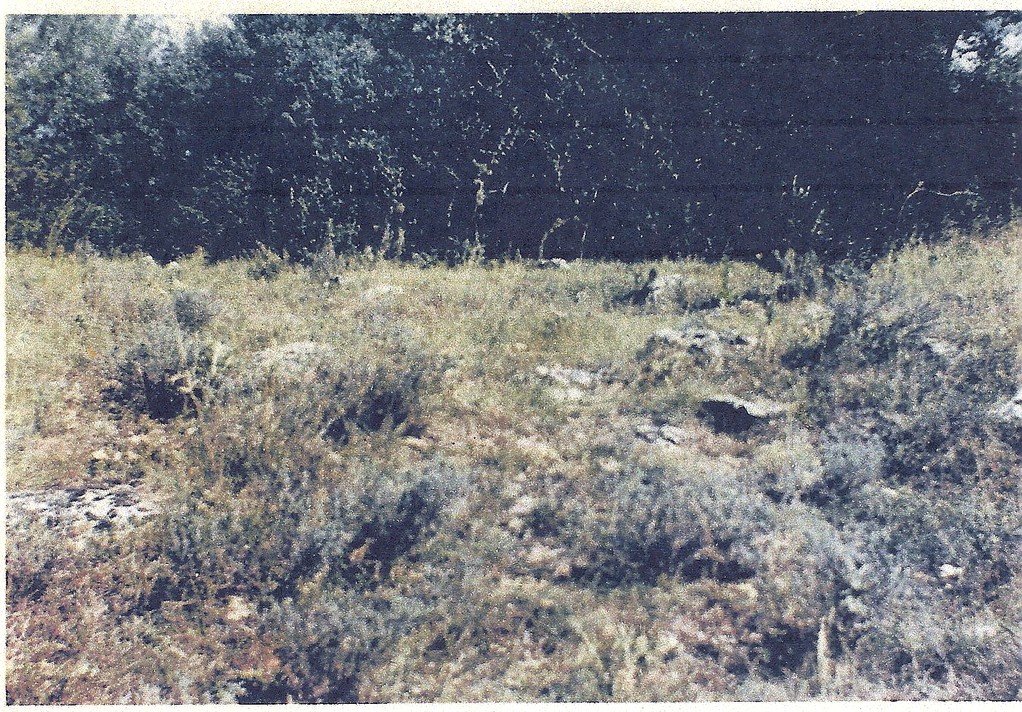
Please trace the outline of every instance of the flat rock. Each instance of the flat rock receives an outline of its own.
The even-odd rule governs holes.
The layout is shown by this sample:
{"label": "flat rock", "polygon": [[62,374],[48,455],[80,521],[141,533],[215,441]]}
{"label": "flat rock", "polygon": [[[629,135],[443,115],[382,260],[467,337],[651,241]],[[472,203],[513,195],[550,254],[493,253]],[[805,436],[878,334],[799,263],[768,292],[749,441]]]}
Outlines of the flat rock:
{"label": "flat rock", "polygon": [[291,379],[299,379],[309,372],[338,357],[338,351],[335,347],[325,343],[312,341],[304,341],[268,348],[256,354],[254,358],[254,375],[267,375],[271,374]]}
{"label": "flat rock", "polygon": [[722,356],[726,351],[755,346],[756,338],[731,331],[720,331],[699,327],[687,327],[680,329],[667,328],[656,330],[647,342],[643,354],[649,355],[659,350],[682,351],[718,356]]}
{"label": "flat rock", "polygon": [[688,446],[698,441],[700,437],[699,433],[692,429],[669,424],[661,426],[650,423],[646,423],[639,426],[636,430],[636,435],[648,442],[656,444],[675,446]]}
{"label": "flat rock", "polygon": [[698,439],[698,434],[689,429],[671,425],[666,425],[660,428],[659,433],[660,438],[674,445],[682,445],[690,443]]}
{"label": "flat rock", "polygon": [[600,382],[600,374],[576,368],[567,368],[559,366],[541,366],[536,367],[535,372],[542,377],[560,386],[580,386],[586,388],[592,388]]}
{"label": "flat rock", "polygon": [[397,296],[403,293],[404,289],[399,286],[388,284],[380,284],[369,288],[362,293],[361,298],[364,300],[370,300],[390,295]]}
{"label": "flat rock", "polygon": [[[119,484],[108,487],[93,487],[63,488],[12,493],[7,496],[7,527],[10,532],[29,526],[34,522],[41,522],[49,528],[63,532],[71,536],[76,533],[88,536],[101,531],[128,527],[159,512],[160,502],[152,494],[130,484]],[[75,546],[84,546],[84,541],[78,540]]]}

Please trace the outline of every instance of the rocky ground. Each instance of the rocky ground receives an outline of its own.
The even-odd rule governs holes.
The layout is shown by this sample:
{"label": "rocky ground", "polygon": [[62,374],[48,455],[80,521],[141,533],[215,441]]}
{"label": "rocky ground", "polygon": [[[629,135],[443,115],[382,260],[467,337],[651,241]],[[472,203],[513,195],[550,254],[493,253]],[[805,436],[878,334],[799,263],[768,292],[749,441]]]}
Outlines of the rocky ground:
{"label": "rocky ground", "polygon": [[66,538],[68,546],[83,548],[88,540],[99,533],[126,529],[158,512],[160,497],[140,483],[124,483],[103,487],[79,487],[21,491],[7,494],[7,534],[25,530],[36,524],[42,524],[60,537]]}

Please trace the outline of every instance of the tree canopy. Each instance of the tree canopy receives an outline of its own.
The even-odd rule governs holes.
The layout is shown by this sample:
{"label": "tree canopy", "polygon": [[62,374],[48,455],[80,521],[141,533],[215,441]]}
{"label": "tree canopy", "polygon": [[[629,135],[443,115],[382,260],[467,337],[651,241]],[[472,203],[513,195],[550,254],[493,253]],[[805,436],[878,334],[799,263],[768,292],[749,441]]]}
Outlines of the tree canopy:
{"label": "tree canopy", "polygon": [[85,239],[102,248],[143,249],[164,260],[203,247],[214,259],[238,255],[260,244],[298,256],[325,246],[399,254],[417,251],[450,256],[481,249],[491,256],[637,258],[694,254],[746,256],[789,247],[835,254],[874,253],[910,235],[932,236],[948,225],[996,224],[1019,209],[1022,179],[1017,169],[1022,83],[1022,13],[883,13],[843,13],[392,16],[314,15],[234,16],[228,25],[198,29],[176,42],[157,17],[9,16],[7,24],[7,235],[14,243],[61,245]]}

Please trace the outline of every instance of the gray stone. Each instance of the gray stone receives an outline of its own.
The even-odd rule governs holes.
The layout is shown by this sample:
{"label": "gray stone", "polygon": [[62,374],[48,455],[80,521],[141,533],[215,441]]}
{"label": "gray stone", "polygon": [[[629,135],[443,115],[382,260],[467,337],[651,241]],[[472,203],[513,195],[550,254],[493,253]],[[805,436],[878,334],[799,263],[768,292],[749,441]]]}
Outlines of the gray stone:
{"label": "gray stone", "polygon": [[524,517],[529,515],[539,506],[539,500],[529,495],[522,495],[511,507],[508,511],[508,514],[514,517]]}
{"label": "gray stone", "polygon": [[939,568],[938,574],[940,579],[944,581],[949,582],[960,580],[964,574],[964,568],[947,563],[943,563]]}
{"label": "gray stone", "polygon": [[391,297],[398,296],[404,293],[404,288],[400,286],[385,283],[376,285],[364,291],[361,295],[362,301],[370,301],[384,297]]}
{"label": "gray stone", "polygon": [[955,354],[956,350],[955,346],[945,341],[934,338],[926,338],[922,340],[923,346],[934,355],[945,359],[950,357]]}
{"label": "gray stone", "polygon": [[25,491],[7,495],[7,525],[9,533],[28,528],[35,522],[41,522],[67,537],[73,546],[80,549],[86,546],[86,539],[99,532],[129,527],[161,511],[161,501],[155,494],[130,484],[119,484],[108,487],[82,487],[66,489],[60,488],[47,490]]}
{"label": "gray stone", "polygon": [[647,442],[654,443],[660,439],[660,429],[655,425],[651,423],[643,423],[636,428],[636,435]]}
{"label": "gray stone", "polygon": [[599,374],[581,369],[556,366],[541,366],[535,368],[536,373],[542,377],[560,386],[578,386],[586,388],[592,388],[600,382]]}
{"label": "gray stone", "polygon": [[659,329],[649,338],[643,353],[647,356],[659,350],[684,351],[695,354],[702,354],[719,357],[724,355],[726,351],[755,346],[756,338],[731,331],[719,332],[710,329],[698,327],[688,327],[680,329]]}
{"label": "gray stone", "polygon": [[700,437],[699,433],[690,428],[667,424],[660,427],[651,422],[646,422],[639,425],[636,429],[636,435],[641,439],[654,444],[684,447],[697,442]]}
{"label": "gray stone", "polygon": [[659,433],[660,438],[674,445],[681,445],[692,442],[697,437],[691,431],[676,426],[666,425],[660,428]]}
{"label": "gray stone", "polygon": [[1022,442],[1022,386],[1020,386],[1013,397],[998,403],[988,411],[988,416],[992,422],[1001,432],[1002,437],[1010,441]]}

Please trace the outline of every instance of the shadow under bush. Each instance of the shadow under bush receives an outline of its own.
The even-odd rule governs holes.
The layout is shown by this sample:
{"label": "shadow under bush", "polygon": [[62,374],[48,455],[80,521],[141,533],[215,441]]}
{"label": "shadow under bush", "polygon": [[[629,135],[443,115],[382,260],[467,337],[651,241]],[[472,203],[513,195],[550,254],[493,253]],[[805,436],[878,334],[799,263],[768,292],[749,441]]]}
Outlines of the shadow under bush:
{"label": "shadow under bush", "polygon": [[626,583],[654,583],[662,576],[691,580],[706,577],[721,581],[739,581],[755,575],[756,555],[752,542],[754,537],[774,527],[776,515],[771,503],[760,493],[732,476],[711,477],[698,473],[672,473],[660,468],[633,468],[620,474],[601,478],[573,514],[572,538],[580,556],[589,561],[580,578],[611,587]]}
{"label": "shadow under bush", "polygon": [[114,352],[111,374],[114,384],[106,393],[107,397],[119,406],[139,414],[144,413],[157,420],[166,421],[186,413],[195,414],[199,404],[221,385],[228,362],[226,347],[202,333],[217,310],[207,293],[180,291],[175,293],[172,305],[164,308],[162,317],[155,306],[153,318],[129,336],[123,337]]}

